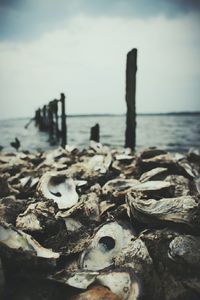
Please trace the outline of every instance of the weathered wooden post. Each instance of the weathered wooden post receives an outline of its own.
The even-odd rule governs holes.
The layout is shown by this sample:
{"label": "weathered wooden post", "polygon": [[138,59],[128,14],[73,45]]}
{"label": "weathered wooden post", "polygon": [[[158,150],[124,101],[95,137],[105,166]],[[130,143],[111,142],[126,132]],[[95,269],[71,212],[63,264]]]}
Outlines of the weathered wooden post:
{"label": "weathered wooden post", "polygon": [[97,124],[92,127],[91,126],[90,136],[90,140],[92,140],[96,142],[99,142],[100,138],[100,133],[99,135],[100,129],[98,122]]}
{"label": "weathered wooden post", "polygon": [[67,143],[67,128],[66,121],[65,104],[65,97],[64,93],[61,93],[61,100],[60,98],[61,104],[61,136],[62,140],[61,145],[64,149]]}
{"label": "weathered wooden post", "polygon": [[126,74],[126,101],[127,107],[126,124],[125,143],[125,147],[131,148],[133,150],[135,149],[136,139],[136,107],[135,103],[136,83],[137,59],[137,49],[133,48],[127,55]]}
{"label": "weathered wooden post", "polygon": [[59,137],[59,132],[58,117],[58,101],[59,100],[55,99],[54,98],[53,103],[55,118],[55,132],[56,138],[58,141]]}
{"label": "weathered wooden post", "polygon": [[53,116],[53,112],[51,104],[51,101],[48,106],[48,122],[49,122],[48,126],[49,136],[49,140],[50,144],[53,144],[54,142],[54,136],[53,138],[54,132],[54,127]]}
{"label": "weathered wooden post", "polygon": [[41,132],[42,129],[42,120],[41,109],[39,108],[36,112],[36,124]]}

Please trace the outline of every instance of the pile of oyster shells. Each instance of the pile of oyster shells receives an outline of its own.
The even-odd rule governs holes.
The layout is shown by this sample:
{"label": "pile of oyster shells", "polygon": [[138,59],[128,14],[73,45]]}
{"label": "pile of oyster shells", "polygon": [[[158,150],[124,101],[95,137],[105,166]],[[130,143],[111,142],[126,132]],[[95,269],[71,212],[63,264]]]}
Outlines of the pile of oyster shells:
{"label": "pile of oyster shells", "polygon": [[195,149],[186,154],[171,153],[155,148],[149,148],[137,154],[133,154],[129,149],[114,150],[95,142],[91,141],[89,148],[82,150],[68,146],[43,153],[27,153],[21,152],[0,154],[0,254],[1,258],[0,279],[0,288],[3,299],[42,299],[83,299],[119,299],[123,300],[146,299],[200,299],[200,153]]}

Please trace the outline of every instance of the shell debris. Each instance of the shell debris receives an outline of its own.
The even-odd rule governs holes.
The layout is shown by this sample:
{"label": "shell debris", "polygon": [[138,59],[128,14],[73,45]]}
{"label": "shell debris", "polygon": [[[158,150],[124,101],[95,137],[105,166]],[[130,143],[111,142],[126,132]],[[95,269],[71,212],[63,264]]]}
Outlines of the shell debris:
{"label": "shell debris", "polygon": [[[199,250],[200,246],[200,198],[199,194],[200,162],[199,150],[191,149],[188,154],[170,153],[161,149],[149,148],[137,153],[132,153],[130,149],[113,149],[91,140],[88,149],[79,149],[75,146],[66,145],[65,149],[60,147],[43,153],[9,153],[1,152],[0,159],[0,254],[4,283],[5,295],[9,294],[11,299],[35,299],[33,295],[40,295],[39,299],[51,300],[56,290],[55,299],[63,300],[102,299],[112,300],[161,299],[173,300],[177,299],[197,299],[200,294]],[[14,282],[18,282],[18,288],[14,287]]]}

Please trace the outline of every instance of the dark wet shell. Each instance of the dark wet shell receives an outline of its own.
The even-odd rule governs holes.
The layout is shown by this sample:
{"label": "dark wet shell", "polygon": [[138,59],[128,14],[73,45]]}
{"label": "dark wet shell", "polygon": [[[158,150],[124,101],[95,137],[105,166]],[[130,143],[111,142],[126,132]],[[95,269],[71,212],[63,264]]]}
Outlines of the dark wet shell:
{"label": "dark wet shell", "polygon": [[15,196],[9,196],[0,199],[0,222],[5,222],[10,224],[15,225],[16,219],[18,215],[26,209],[27,203],[27,201],[25,200],[16,200]]}
{"label": "dark wet shell", "polygon": [[146,171],[150,170],[154,168],[161,167],[167,168],[176,172],[178,172],[178,167],[176,159],[170,154],[166,153],[168,154],[160,154],[160,155],[145,159],[143,159],[139,161],[139,165],[142,171]]}
{"label": "dark wet shell", "polygon": [[143,159],[147,159],[150,158],[160,155],[168,154],[167,153],[165,150],[154,148],[156,147],[151,147],[153,148],[148,148],[144,150],[142,150],[144,151],[140,153],[140,157]]}
{"label": "dark wet shell", "polygon": [[147,230],[143,232],[140,236],[147,246],[150,254],[153,260],[156,271],[162,284],[162,290],[165,296],[166,297],[156,298],[157,299],[166,299],[170,300],[185,299],[183,300],[192,299],[198,299],[198,293],[200,285],[199,268],[194,269],[194,267],[191,267],[182,260],[181,259],[176,261],[171,259],[168,254],[169,254],[169,246],[171,242],[175,239],[181,235],[177,232],[173,231],[166,228],[162,230]]}
{"label": "dark wet shell", "polygon": [[151,299],[155,299],[162,298],[161,284],[154,268],[153,261],[145,244],[140,238],[133,238],[127,246],[114,258],[115,266],[119,267],[129,267],[133,269],[136,275],[139,279],[141,283],[143,296],[147,296],[151,293]]}
{"label": "dark wet shell", "polygon": [[170,258],[180,264],[187,265],[191,267],[200,271],[200,237],[198,237],[187,235],[181,235],[179,236],[174,238],[171,242],[169,246],[169,250],[168,253]]}

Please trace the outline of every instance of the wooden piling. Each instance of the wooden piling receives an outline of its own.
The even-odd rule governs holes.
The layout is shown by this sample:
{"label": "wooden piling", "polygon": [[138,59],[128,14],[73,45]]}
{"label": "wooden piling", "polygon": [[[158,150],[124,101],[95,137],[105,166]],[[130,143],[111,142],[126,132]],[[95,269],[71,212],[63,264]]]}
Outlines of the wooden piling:
{"label": "wooden piling", "polygon": [[48,106],[48,122],[49,122],[48,126],[49,136],[49,140],[50,144],[54,144],[54,125],[53,116],[53,112],[51,104],[51,101]]}
{"label": "wooden piling", "polygon": [[133,48],[127,55],[126,74],[126,99],[127,109],[126,122],[125,143],[125,147],[131,148],[133,150],[135,149],[136,139],[136,107],[135,103],[136,85],[137,60],[137,49]]}
{"label": "wooden piling", "polygon": [[64,93],[61,93],[61,100],[60,98],[61,104],[61,136],[62,140],[61,145],[64,149],[67,143],[67,128],[66,121],[65,104],[65,97]]}
{"label": "wooden piling", "polygon": [[100,133],[99,135],[100,129],[98,122],[97,124],[92,127],[91,126],[90,136],[90,140],[92,140],[96,142],[99,142],[100,140]]}
{"label": "wooden piling", "polygon": [[55,131],[56,139],[59,140],[59,131],[58,116],[58,100],[56,99],[53,100],[54,105],[54,109],[55,121]]}
{"label": "wooden piling", "polygon": [[47,110],[47,106],[45,104],[42,109],[42,131],[47,131],[48,129],[48,118],[47,114],[48,114]]}

